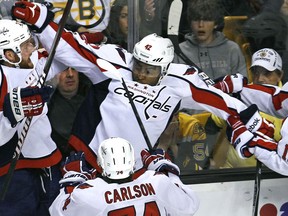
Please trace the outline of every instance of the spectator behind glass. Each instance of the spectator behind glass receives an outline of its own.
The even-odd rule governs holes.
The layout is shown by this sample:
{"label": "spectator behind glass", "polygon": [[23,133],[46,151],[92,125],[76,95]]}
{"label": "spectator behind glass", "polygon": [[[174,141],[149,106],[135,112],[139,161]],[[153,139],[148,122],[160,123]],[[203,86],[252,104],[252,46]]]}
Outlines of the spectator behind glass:
{"label": "spectator behind glass", "polygon": [[[49,102],[48,107],[48,116],[52,129],[51,137],[61,152],[64,160],[66,156],[69,156],[72,150],[68,143],[68,139],[69,139],[74,120],[79,108],[83,101],[90,85],[90,81],[82,74],[72,68],[69,67],[63,71],[55,76],[51,82],[52,86],[54,84],[56,88]],[[49,200],[53,201],[60,192],[60,188],[58,183],[62,176],[60,170],[60,162],[56,165],[51,167],[51,172],[53,175],[53,179],[51,180],[53,183],[50,187]]]}
{"label": "spectator behind glass", "polygon": [[[182,172],[186,172],[190,173],[192,171],[205,169],[209,169],[213,168],[212,151],[214,146],[212,145],[214,142],[210,142],[204,128],[207,118],[212,114],[207,112],[194,115],[190,115],[184,112],[179,112],[174,115],[172,120],[160,137],[159,140],[158,148],[161,148],[166,151],[169,155],[172,161],[176,163],[179,167]],[[216,139],[213,137],[213,141]]]}
{"label": "spectator behind glass", "polygon": [[[227,75],[227,74],[240,73],[247,77],[246,65],[244,57],[238,44],[233,41],[227,39],[221,31],[217,30],[218,28],[223,29],[223,12],[218,2],[214,0],[192,0],[189,7],[188,18],[190,21],[192,32],[185,35],[185,41],[180,44],[180,47],[182,51],[187,57],[204,71],[211,79],[215,79]],[[174,62],[179,63],[185,63],[179,56],[175,56]]]}
{"label": "spectator behind glass", "polygon": [[[249,1],[237,0],[220,0],[221,3],[224,9],[224,12],[225,16],[243,16],[247,15],[248,16],[252,16],[258,13],[259,9],[258,4],[250,4],[250,0]],[[257,0],[255,1],[253,0],[253,2],[260,2]]]}
{"label": "spectator behind glass", "polygon": [[284,20],[279,14],[267,12],[263,12],[253,17],[252,17],[243,24],[242,31],[244,35],[248,40],[250,45],[251,52],[254,53],[258,50],[264,48],[270,48],[276,50],[281,56],[280,52],[286,49],[286,45],[285,43],[287,35],[287,26]]}
{"label": "spectator behind glass", "polygon": [[172,1],[173,0],[143,0],[139,1],[139,7],[140,7],[139,11],[141,20],[140,33],[140,37],[142,38],[147,35],[152,33],[156,33],[161,36],[166,37],[167,35],[168,16],[170,5]]}
{"label": "spectator behind glass", "polygon": [[68,67],[67,69],[63,71],[54,78],[54,82],[56,80],[57,85],[56,89],[51,98],[48,107],[49,108],[48,115],[52,128],[52,132],[51,137],[56,143],[61,152],[64,157],[68,156],[70,153],[70,149],[67,144],[70,134],[74,119],[81,104],[84,99],[90,85],[90,83],[84,75],[72,68]]}
{"label": "spectator behind glass", "polygon": [[107,30],[108,42],[109,43],[117,44],[124,48],[125,49],[127,49],[128,26],[128,1],[126,0],[116,0],[111,8],[111,11],[109,25]]}
{"label": "spectator behind glass", "polygon": [[[273,49],[279,53],[283,60],[283,69],[285,72],[288,68],[288,64],[287,60],[288,54],[286,49],[287,29],[287,25],[284,19],[279,14],[270,12],[262,12],[256,16],[252,17],[243,24],[242,30],[243,34],[247,39],[251,53],[255,53],[258,50],[265,48],[269,48]],[[286,82],[288,79],[284,73],[283,81]]]}

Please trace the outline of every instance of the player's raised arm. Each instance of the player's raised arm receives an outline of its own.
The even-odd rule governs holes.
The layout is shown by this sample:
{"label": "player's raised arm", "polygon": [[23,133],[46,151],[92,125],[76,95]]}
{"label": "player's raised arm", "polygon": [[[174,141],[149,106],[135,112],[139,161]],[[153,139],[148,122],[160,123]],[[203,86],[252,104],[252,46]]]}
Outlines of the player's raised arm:
{"label": "player's raised arm", "polygon": [[[108,78],[100,72],[102,72],[101,68],[97,64],[97,59],[100,58],[108,59],[112,62],[120,64],[121,63],[123,67],[127,66],[131,61],[131,55],[126,53],[128,52],[114,45],[108,45],[102,46],[88,43],[87,38],[83,39],[78,33],[64,30],[56,50],[54,59],[64,64],[74,68],[83,73],[94,83],[100,82]],[[23,2],[16,2],[12,9],[13,18],[19,19],[28,24],[36,33],[43,47],[49,52],[51,47],[52,42],[57,32],[58,26],[52,19],[50,14],[52,13],[46,5],[37,3]],[[31,13],[31,10],[35,10],[35,13]]]}

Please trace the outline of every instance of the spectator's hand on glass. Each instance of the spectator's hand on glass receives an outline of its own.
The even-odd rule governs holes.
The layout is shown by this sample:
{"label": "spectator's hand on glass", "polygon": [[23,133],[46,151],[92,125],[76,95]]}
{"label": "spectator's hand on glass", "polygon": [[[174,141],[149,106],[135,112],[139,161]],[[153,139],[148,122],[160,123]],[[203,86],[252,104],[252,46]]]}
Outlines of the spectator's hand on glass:
{"label": "spectator's hand on glass", "polygon": [[145,4],[144,8],[145,12],[145,20],[147,21],[151,21],[153,20],[155,16],[155,12],[156,8],[155,9],[155,4],[154,0],[145,0]]}

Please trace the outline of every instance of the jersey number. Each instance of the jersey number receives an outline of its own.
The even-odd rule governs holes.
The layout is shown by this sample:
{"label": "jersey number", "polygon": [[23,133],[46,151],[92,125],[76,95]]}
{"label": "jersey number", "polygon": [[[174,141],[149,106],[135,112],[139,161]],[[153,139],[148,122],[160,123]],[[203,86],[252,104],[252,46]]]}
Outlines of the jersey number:
{"label": "jersey number", "polygon": [[[134,206],[130,206],[123,208],[114,210],[109,212],[108,215],[109,216],[136,216],[136,211]],[[155,201],[151,202],[145,203],[145,207],[144,214],[143,216],[160,216],[160,213],[156,202]]]}

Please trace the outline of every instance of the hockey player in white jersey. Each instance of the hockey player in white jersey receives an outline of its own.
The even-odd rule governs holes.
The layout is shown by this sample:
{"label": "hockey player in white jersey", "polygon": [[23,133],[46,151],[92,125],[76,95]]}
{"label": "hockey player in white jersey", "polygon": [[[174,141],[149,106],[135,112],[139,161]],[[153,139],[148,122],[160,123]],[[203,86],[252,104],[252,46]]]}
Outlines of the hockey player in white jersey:
{"label": "hockey player in white jersey", "polygon": [[179,178],[179,168],[169,160],[165,158],[163,150],[157,148],[151,155],[146,149],[141,152],[144,166],[148,169],[136,179],[132,180],[132,175],[134,171],[134,151],[132,145],[127,141],[121,138],[115,137],[103,141],[99,146],[98,155],[98,162],[103,171],[101,176],[91,180],[88,180],[93,177],[92,171],[85,168],[84,152],[79,152],[67,158],[63,168],[65,174],[63,178],[60,182],[62,188],[60,194],[55,200],[50,208],[51,216],[79,215],[84,216],[90,216],[91,214],[96,216],[109,215],[151,215],[155,216],[159,215],[169,215],[178,216],[193,215],[197,210],[199,206],[199,200],[189,186],[184,185]]}
{"label": "hockey player in white jersey", "polygon": [[[198,75],[198,69],[191,66],[171,63],[174,57],[174,48],[172,42],[168,39],[152,34],[145,37],[135,45],[133,55],[116,45],[109,44],[98,46],[89,44],[81,39],[77,33],[65,31],[60,40],[55,55],[57,60],[86,74],[93,83],[93,88],[81,107],[75,120],[73,131],[69,143],[78,151],[84,151],[88,162],[94,167],[100,169],[96,161],[99,144],[104,140],[112,136],[121,137],[134,144],[136,159],[136,170],[142,167],[140,155],[141,150],[147,147],[147,141],[144,137],[127,97],[128,93],[132,98],[142,123],[147,132],[150,143],[154,146],[175,112],[181,108],[180,104],[190,109],[205,109],[228,121],[233,129],[233,143],[237,143],[239,152],[244,150],[247,141],[254,137],[253,133],[267,126],[259,115],[255,126],[250,132],[240,120],[239,113],[247,108],[245,104],[215,88],[207,85]],[[17,2],[12,9],[12,15],[33,27],[42,28],[38,21],[46,18],[46,14],[41,12],[45,6],[28,2]],[[53,39],[58,27],[57,23],[51,22],[38,36],[43,46],[49,51]],[[109,60],[118,70],[110,70],[103,68],[98,63],[100,59]],[[125,82],[128,88],[129,93],[124,90],[121,77]],[[255,120],[251,119],[250,124],[254,124]],[[38,12],[31,14],[31,10]]]}
{"label": "hockey player in white jersey", "polygon": [[[256,104],[260,110],[269,114],[282,118],[284,118],[280,132],[282,137],[278,143],[273,140],[258,133],[247,145],[250,153],[248,156],[252,154],[269,168],[283,175],[288,175],[288,119],[287,121],[288,113],[288,85],[287,83],[281,88],[274,85],[262,84],[264,85],[249,84],[248,86],[246,79],[240,73],[235,75],[227,76],[220,82],[216,83],[216,87],[227,93],[234,93],[238,94],[241,100],[247,105]],[[252,57],[252,66],[260,66],[271,72],[278,70],[280,71],[278,73],[282,71],[282,60],[279,54],[274,49],[264,48],[254,53]],[[248,155],[239,155],[244,158]]]}
{"label": "hockey player in white jersey", "polygon": [[[61,159],[61,154],[50,137],[51,129],[47,115],[47,107],[45,102],[49,99],[51,91],[51,87],[47,87],[39,88],[37,85],[46,61],[47,53],[37,51],[37,39],[33,36],[28,28],[25,24],[10,20],[4,19],[0,21],[0,128],[0,189],[2,194],[4,190],[4,184],[13,154],[16,150],[16,146],[21,135],[26,117],[33,117],[29,130],[23,144],[23,147],[9,186],[7,193],[3,195],[4,201],[0,201],[0,215],[48,215],[48,207],[43,206],[46,198],[45,191],[46,183],[49,178],[43,174],[43,168],[49,167],[58,163]],[[48,78],[64,69],[64,65],[57,63],[53,63]]]}

